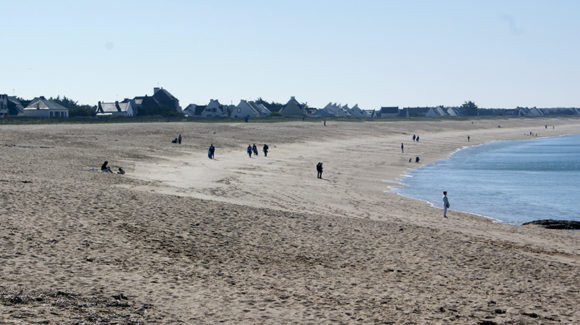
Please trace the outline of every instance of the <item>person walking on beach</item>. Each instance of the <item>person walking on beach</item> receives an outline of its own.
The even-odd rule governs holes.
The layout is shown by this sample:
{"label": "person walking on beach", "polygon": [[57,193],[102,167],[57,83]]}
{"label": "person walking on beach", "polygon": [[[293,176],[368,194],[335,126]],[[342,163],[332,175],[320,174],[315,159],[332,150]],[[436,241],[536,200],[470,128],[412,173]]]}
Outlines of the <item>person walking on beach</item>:
{"label": "person walking on beach", "polygon": [[416,142],[419,142],[419,138],[420,139],[418,135],[416,138]]}
{"label": "person walking on beach", "polygon": [[444,218],[447,218],[447,214],[446,216],[447,210],[450,206],[447,196],[447,191],[443,191],[443,214]]}
{"label": "person walking on beach", "polygon": [[252,154],[252,146],[250,145],[248,145],[247,149],[247,153],[250,158],[251,158]]}
{"label": "person walking on beach", "polygon": [[208,158],[210,159],[214,159],[215,149],[214,145],[212,144],[211,144],[208,150]]}
{"label": "person walking on beach", "polygon": [[264,156],[267,157],[268,152],[269,148],[267,144],[264,144],[263,147]]}
{"label": "person walking on beach", "polygon": [[413,143],[416,139],[416,135],[414,133],[412,137]]}
{"label": "person walking on beach", "polygon": [[404,152],[404,145],[405,144],[401,143],[401,150],[403,154]]}
{"label": "person walking on beach", "polygon": [[253,144],[252,149],[253,152],[256,157],[258,156],[258,150],[256,144]]}
{"label": "person walking on beach", "polygon": [[323,166],[322,162],[318,162],[318,164],[316,166],[317,174],[317,178],[322,179]]}
{"label": "person walking on beach", "polygon": [[177,143],[180,144],[181,144],[182,140],[182,137],[180,133],[177,138]]}
{"label": "person walking on beach", "polygon": [[467,141],[470,142],[470,136],[468,135],[467,137]]}

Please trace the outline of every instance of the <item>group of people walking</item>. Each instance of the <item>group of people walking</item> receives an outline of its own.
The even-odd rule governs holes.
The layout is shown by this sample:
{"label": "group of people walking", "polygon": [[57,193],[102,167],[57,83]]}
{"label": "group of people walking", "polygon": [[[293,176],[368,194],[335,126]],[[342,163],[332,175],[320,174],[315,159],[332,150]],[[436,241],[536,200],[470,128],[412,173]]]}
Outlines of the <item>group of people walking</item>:
{"label": "group of people walking", "polygon": [[[255,143],[252,145],[248,145],[247,150],[246,150],[249,157],[251,158],[253,153],[254,156],[258,156],[258,149]],[[266,144],[264,144],[262,149],[265,157],[267,157],[267,156],[269,149],[268,145]]]}

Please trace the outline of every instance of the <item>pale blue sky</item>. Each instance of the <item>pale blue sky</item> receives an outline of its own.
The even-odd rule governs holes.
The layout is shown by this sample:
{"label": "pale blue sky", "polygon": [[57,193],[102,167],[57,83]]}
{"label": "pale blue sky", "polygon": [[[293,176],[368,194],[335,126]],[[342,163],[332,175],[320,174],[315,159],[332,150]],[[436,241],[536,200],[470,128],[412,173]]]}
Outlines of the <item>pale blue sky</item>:
{"label": "pale blue sky", "polygon": [[331,101],[367,109],[389,106],[461,105],[465,100],[473,100],[481,107],[537,106],[541,107],[580,106],[580,1],[507,1],[401,1],[344,1],[340,0],[244,1],[127,1],[32,1],[0,0],[0,93],[14,94],[26,98],[63,95],[93,106],[99,100],[110,101],[152,93],[153,86],[162,86],[178,97],[183,108],[190,103],[204,104],[214,97],[227,104],[255,98],[285,102],[292,96],[315,107],[322,107]]}

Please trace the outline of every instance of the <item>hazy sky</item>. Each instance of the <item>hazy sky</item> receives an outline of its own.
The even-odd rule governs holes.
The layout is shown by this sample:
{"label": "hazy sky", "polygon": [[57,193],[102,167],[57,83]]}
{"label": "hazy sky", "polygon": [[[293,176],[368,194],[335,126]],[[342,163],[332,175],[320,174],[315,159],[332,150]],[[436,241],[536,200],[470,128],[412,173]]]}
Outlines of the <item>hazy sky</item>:
{"label": "hazy sky", "polygon": [[84,104],[95,104],[99,100],[108,101],[152,93],[153,86],[162,86],[178,97],[183,108],[190,103],[205,104],[213,97],[227,104],[260,97],[285,103],[291,95],[313,107],[321,107],[331,101],[367,109],[390,106],[459,105],[470,99],[481,107],[537,106],[541,107],[580,106],[580,1],[543,0],[499,1],[411,1],[273,0],[191,1],[128,1],[52,1],[0,0],[0,92],[25,97],[66,95]]}

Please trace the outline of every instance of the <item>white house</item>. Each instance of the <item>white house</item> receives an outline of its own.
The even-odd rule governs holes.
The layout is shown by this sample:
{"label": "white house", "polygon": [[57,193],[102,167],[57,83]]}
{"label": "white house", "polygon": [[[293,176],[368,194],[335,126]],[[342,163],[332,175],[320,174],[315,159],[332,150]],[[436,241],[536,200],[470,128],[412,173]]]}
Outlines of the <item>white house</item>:
{"label": "white house", "polygon": [[307,115],[307,112],[305,108],[296,100],[294,96],[292,96],[285,106],[281,109],[279,113],[282,115],[289,116],[302,116]]}
{"label": "white house", "polygon": [[444,107],[433,107],[429,109],[425,116],[428,117],[436,117],[447,116],[448,114]]}
{"label": "white house", "polygon": [[201,117],[207,118],[212,117],[228,117],[228,112],[226,107],[220,104],[218,100],[212,99],[211,99],[209,103],[203,110],[201,113]]}
{"label": "white house", "polygon": [[96,113],[97,116],[115,116],[132,117],[137,115],[136,105],[134,100],[126,100],[122,102],[114,101],[116,102],[98,102]]}
{"label": "white house", "polygon": [[352,117],[360,118],[365,117],[365,115],[363,111],[359,108],[358,104],[355,104],[349,111]]}
{"label": "white house", "polygon": [[341,117],[347,117],[351,115],[350,110],[347,105],[341,106],[335,103],[328,103],[326,106],[318,111],[318,115],[322,116]]}
{"label": "white house", "polygon": [[235,107],[233,109],[231,116],[233,118],[244,118],[248,117],[252,118],[268,116],[271,112],[264,106],[262,104],[258,105],[254,102],[243,100],[241,100],[239,104]]}
{"label": "white house", "polygon": [[69,109],[53,101],[47,99],[42,96],[34,99],[27,107],[25,107],[20,115],[26,117],[53,118],[69,118]]}
{"label": "white house", "polygon": [[256,104],[254,101],[254,106],[260,113],[262,117],[271,115],[272,112],[264,105],[262,104]]}

